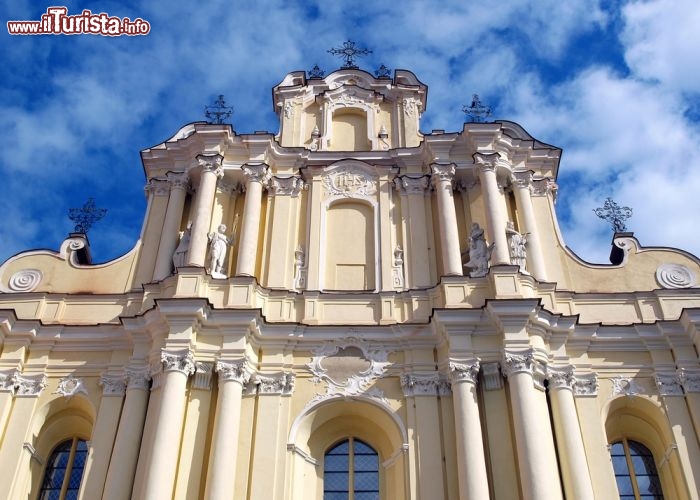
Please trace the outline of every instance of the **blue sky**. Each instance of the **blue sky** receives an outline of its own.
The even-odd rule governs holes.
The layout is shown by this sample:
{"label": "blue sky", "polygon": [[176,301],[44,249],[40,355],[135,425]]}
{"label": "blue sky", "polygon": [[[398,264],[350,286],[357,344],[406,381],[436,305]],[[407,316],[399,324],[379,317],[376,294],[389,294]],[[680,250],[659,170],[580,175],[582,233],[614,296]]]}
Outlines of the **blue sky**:
{"label": "blue sky", "polygon": [[[341,64],[325,51],[350,39],[374,51],[359,64],[371,72],[380,65],[411,70],[429,87],[427,112],[423,116],[421,130],[462,130],[462,107],[475,92],[494,108],[494,118],[516,121],[539,140],[562,148],[557,207],[566,244],[588,261],[607,262],[612,230],[591,211],[609,196],[635,210],[628,226],[644,246],[674,246],[700,255],[700,233],[695,222],[700,207],[700,2],[692,0],[611,1],[577,0],[434,1],[372,2],[317,1],[99,2],[86,0],[65,2],[69,15],[88,9],[118,17],[141,18],[151,23],[150,35],[131,37],[80,35],[10,36],[4,27],[0,47],[0,132],[5,140],[0,155],[4,194],[0,201],[0,261],[27,248],[58,248],[72,226],[66,213],[92,196],[109,214],[89,232],[95,261],[105,261],[127,252],[138,238],[145,209],[144,178],[138,151],[164,141],[186,123],[203,119],[203,107],[223,93],[235,109],[232,121],[236,132],[279,131],[269,90],[292,70],[308,70],[316,63],[328,73]],[[1,5],[2,21],[39,19],[53,3],[15,0]]]}

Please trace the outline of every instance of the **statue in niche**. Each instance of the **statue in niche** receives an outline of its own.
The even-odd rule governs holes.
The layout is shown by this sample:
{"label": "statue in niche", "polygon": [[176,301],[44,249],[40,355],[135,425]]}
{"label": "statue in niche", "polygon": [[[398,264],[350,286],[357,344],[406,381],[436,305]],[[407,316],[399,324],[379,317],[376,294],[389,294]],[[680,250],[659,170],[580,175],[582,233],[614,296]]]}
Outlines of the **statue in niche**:
{"label": "statue in niche", "polygon": [[176,248],[172,258],[174,268],[182,267],[186,265],[186,259],[190,244],[191,232],[191,227],[192,223],[189,221],[185,230],[179,233],[179,242]]}
{"label": "statue in niche", "polygon": [[484,277],[488,272],[488,264],[495,244],[487,245],[483,230],[478,223],[472,223],[470,234],[469,257],[469,261],[463,266],[470,268],[470,277]]}
{"label": "statue in niche", "polygon": [[299,245],[296,249],[294,253],[294,265],[295,269],[294,282],[294,288],[298,290],[304,289],[306,285],[305,253],[302,247]]}
{"label": "statue in niche", "polygon": [[527,233],[521,234],[514,229],[514,223],[508,220],[506,228],[506,234],[509,241],[509,249],[511,264],[520,266],[519,267],[520,272],[525,272],[526,259],[526,255]]}
{"label": "statue in niche", "polygon": [[394,250],[393,257],[394,255],[393,264],[393,271],[392,269],[394,287],[401,289],[404,287],[404,269],[403,250],[401,246],[397,245]]}
{"label": "statue in niche", "polygon": [[227,237],[225,233],[226,229],[226,225],[220,224],[216,233],[210,233],[208,236],[210,243],[210,262],[209,271],[213,277],[222,279],[227,277],[224,272],[224,263],[229,245],[232,244],[233,237]]}

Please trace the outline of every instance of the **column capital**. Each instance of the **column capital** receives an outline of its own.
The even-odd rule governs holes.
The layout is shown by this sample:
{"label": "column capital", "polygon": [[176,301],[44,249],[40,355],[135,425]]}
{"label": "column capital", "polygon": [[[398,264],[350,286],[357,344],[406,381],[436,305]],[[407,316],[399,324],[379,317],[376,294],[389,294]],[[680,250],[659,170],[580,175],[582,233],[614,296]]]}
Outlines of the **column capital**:
{"label": "column capital", "polygon": [[245,164],[240,167],[249,182],[247,183],[256,182],[260,183],[264,186],[266,186],[270,178],[269,170],[266,164],[261,164]]}
{"label": "column capital", "polygon": [[477,384],[479,369],[480,371],[480,363],[477,359],[471,362],[462,363],[452,362],[449,363],[449,373],[450,383],[455,384],[465,382],[473,384]]}
{"label": "column capital", "polygon": [[498,160],[500,159],[500,154],[496,152],[488,153],[482,153],[478,152],[473,155],[475,166],[481,171],[491,171],[495,172]]}
{"label": "column capital", "polygon": [[192,387],[195,389],[207,390],[211,390],[211,385],[212,373],[214,366],[212,363],[196,362],[195,374]]}
{"label": "column capital", "polygon": [[127,378],[125,374],[113,374],[103,373],[100,378],[99,384],[103,389],[103,396],[124,396],[126,389]]}
{"label": "column capital", "polygon": [[269,375],[254,374],[251,378],[251,383],[257,386],[258,394],[264,394],[291,395],[294,389],[295,383],[295,375],[289,371],[278,375],[267,376]]}
{"label": "column capital", "polygon": [[683,396],[684,394],[680,376],[676,373],[657,373],[654,378],[658,391],[661,396]]}
{"label": "column capital", "polygon": [[679,379],[686,393],[700,393],[700,372],[691,372],[685,369],[679,369]]}
{"label": "column capital", "polygon": [[577,396],[597,396],[598,390],[598,378],[596,373],[585,374],[576,376],[576,381],[574,387],[574,394]]}
{"label": "column capital", "polygon": [[191,350],[187,349],[186,351],[174,352],[169,352],[165,350],[162,350],[160,359],[164,372],[169,372],[176,371],[182,373],[188,377],[195,373],[195,363],[193,354]]}
{"label": "column capital", "polygon": [[558,185],[552,179],[546,178],[540,179],[534,179],[532,182],[532,196],[545,196],[551,194],[556,198],[556,193],[558,189]]}
{"label": "column capital", "polygon": [[149,179],[144,189],[147,194],[152,193],[156,196],[166,196],[169,194],[170,188],[168,181],[164,179]]}
{"label": "column capital", "polygon": [[270,195],[277,196],[285,196],[298,197],[301,191],[307,189],[308,187],[307,183],[298,175],[294,175],[287,177],[281,177],[275,176],[271,177],[269,189]]}
{"label": "column capital", "polygon": [[18,372],[14,375],[15,391],[15,397],[38,397],[43,390],[47,385],[47,378],[45,374],[42,374],[30,376],[22,376]]}
{"label": "column capital", "polygon": [[403,391],[404,397],[427,396],[437,396],[439,393],[439,387],[441,380],[438,373],[420,374],[404,374],[400,376],[400,381]]}
{"label": "column capital", "polygon": [[186,191],[189,187],[189,176],[187,172],[168,172],[166,175],[167,179],[170,184],[170,190],[175,190],[177,189]]}
{"label": "column capital", "polygon": [[4,392],[8,392],[14,395],[16,385],[15,383],[15,379],[19,372],[13,371],[8,372],[0,373],[0,393]]}
{"label": "column capital", "polygon": [[234,361],[223,361],[221,360],[217,361],[214,368],[218,375],[219,382],[227,382],[232,381],[237,382],[242,385],[246,384],[250,379],[250,374],[247,368],[247,364],[245,359]]}
{"label": "column capital", "polygon": [[148,391],[151,378],[149,367],[145,366],[139,367],[130,366],[125,368],[126,380],[126,389],[130,390],[134,389],[139,390]]}
{"label": "column capital", "polygon": [[515,171],[511,173],[511,178],[512,184],[521,189],[528,189],[531,187],[533,178],[533,172],[529,170],[525,171]]}
{"label": "column capital", "polygon": [[547,367],[547,377],[549,381],[549,388],[553,390],[556,389],[566,389],[573,391],[576,384],[576,379],[574,375],[574,367],[570,365],[565,366]]}
{"label": "column capital", "polygon": [[223,170],[222,166],[223,160],[223,155],[216,153],[214,154],[200,154],[196,156],[197,161],[203,172],[211,172],[215,174],[219,178],[223,177]]}
{"label": "column capital", "polygon": [[531,375],[534,375],[536,368],[536,361],[534,357],[534,353],[531,349],[526,351],[517,353],[504,352],[502,367],[503,374],[508,378],[513,374],[522,373],[527,373]]}
{"label": "column capital", "polygon": [[500,371],[500,367],[498,362],[482,363],[482,369],[484,384],[484,390],[488,391],[499,390],[503,388],[503,377]]}
{"label": "column capital", "polygon": [[427,176],[411,177],[404,175],[394,178],[394,187],[398,190],[400,195],[424,195],[429,185],[429,179]]}
{"label": "column capital", "polygon": [[455,175],[455,165],[451,163],[449,164],[431,164],[431,173],[432,171],[431,179],[434,184],[439,181],[451,182]]}

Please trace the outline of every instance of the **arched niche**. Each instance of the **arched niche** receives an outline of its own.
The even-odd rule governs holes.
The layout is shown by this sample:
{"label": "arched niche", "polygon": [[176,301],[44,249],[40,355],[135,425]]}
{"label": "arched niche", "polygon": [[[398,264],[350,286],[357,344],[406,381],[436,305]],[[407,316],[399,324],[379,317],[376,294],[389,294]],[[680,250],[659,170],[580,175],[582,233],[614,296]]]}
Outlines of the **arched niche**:
{"label": "arched niche", "polygon": [[370,398],[356,398],[348,399],[340,397],[321,401],[304,409],[292,424],[287,445],[288,453],[293,453],[292,498],[323,499],[323,460],[325,452],[334,444],[343,439],[353,437],[361,440],[378,452],[380,465],[380,490],[382,499],[408,498],[407,453],[408,445],[407,431],[400,419],[390,408],[381,403]]}
{"label": "arched niche", "polygon": [[322,113],[322,125],[321,149],[337,151],[363,151],[381,149],[378,137],[378,127],[376,121],[376,116],[379,110],[379,105],[383,100],[383,96],[373,91],[350,85],[344,85],[338,88],[325,92],[323,96]]}
{"label": "arched niche", "polygon": [[335,151],[367,151],[372,149],[372,144],[368,137],[366,112],[358,108],[339,108],[332,115],[331,123],[332,131],[332,139],[329,144],[328,150]]}

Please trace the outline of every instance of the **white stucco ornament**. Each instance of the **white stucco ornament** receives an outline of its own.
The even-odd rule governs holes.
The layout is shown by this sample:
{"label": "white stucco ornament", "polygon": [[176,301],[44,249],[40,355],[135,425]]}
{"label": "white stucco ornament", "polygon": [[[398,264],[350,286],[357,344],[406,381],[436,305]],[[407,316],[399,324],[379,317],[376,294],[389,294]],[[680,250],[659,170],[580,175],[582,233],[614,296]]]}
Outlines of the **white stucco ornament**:
{"label": "white stucco ornament", "polygon": [[36,269],[25,269],[17,272],[12,275],[9,280],[8,285],[9,290],[16,292],[31,292],[39,285],[43,277],[41,271]]}
{"label": "white stucco ornament", "polygon": [[656,279],[660,286],[667,289],[689,288],[696,286],[696,278],[694,273],[686,266],[679,264],[668,263],[658,266],[656,273]]}
{"label": "white stucco ornament", "polygon": [[65,397],[70,397],[75,395],[79,393],[87,395],[88,393],[87,388],[85,387],[83,379],[79,378],[75,378],[72,376],[67,376],[69,377],[62,378],[59,382],[57,390],[53,393],[59,394]]}

